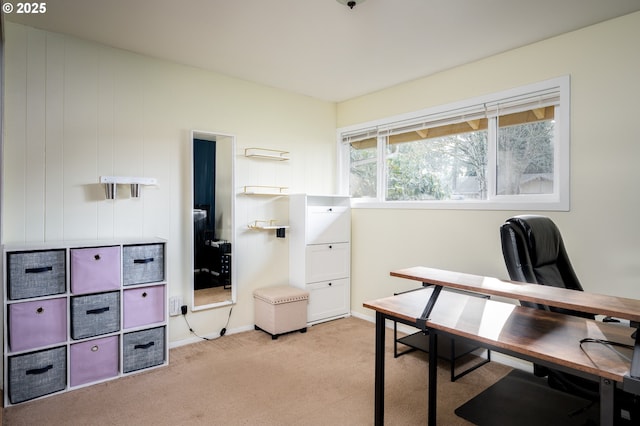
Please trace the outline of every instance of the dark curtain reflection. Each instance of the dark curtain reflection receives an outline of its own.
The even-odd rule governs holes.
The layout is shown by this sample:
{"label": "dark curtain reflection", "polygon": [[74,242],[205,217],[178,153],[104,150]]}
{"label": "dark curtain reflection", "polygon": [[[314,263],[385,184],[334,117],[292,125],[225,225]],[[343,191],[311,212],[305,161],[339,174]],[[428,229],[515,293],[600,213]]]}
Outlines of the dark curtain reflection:
{"label": "dark curtain reflection", "polygon": [[194,208],[207,211],[206,228],[210,230],[214,228],[213,218],[215,210],[215,183],[216,146],[216,142],[198,139],[194,139],[194,200]]}
{"label": "dark curtain reflection", "polygon": [[[215,172],[216,142],[198,139],[194,139],[193,143],[194,191],[194,268],[198,271],[204,268],[209,271],[215,267],[211,263],[209,250],[207,250],[206,241],[215,240],[214,230],[215,206]],[[195,288],[210,287],[210,273],[205,275],[197,274],[195,282]]]}

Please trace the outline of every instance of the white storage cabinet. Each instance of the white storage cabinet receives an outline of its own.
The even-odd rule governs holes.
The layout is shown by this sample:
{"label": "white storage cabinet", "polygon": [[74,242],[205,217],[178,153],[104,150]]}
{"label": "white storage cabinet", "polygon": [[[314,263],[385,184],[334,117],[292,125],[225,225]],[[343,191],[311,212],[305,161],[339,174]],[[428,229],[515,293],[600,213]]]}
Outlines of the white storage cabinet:
{"label": "white storage cabinet", "polygon": [[168,364],[167,326],[166,241],[156,239],[142,241],[120,242],[90,241],[85,242],[7,245],[2,249],[4,350],[3,365],[4,407],[116,378],[140,370]]}
{"label": "white storage cabinet", "polygon": [[350,315],[350,274],[351,224],[350,201],[349,196],[293,194],[289,196],[290,206],[289,218],[290,224],[290,284],[308,291],[309,295],[308,315],[307,319],[309,324],[325,321]]}

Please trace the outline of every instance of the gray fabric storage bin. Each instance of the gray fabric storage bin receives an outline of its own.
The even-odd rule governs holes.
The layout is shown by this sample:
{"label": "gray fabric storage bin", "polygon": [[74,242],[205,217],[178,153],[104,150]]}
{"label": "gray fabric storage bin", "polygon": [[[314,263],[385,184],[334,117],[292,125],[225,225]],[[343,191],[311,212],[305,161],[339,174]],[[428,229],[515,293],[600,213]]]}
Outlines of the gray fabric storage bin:
{"label": "gray fabric storage bin", "polygon": [[12,252],[7,254],[7,278],[8,298],[12,300],[66,293],[66,250],[48,250],[46,251]]}
{"label": "gray fabric storage bin", "polygon": [[151,244],[123,246],[123,285],[130,285],[164,281],[164,244],[159,243],[157,244]]}
{"label": "gray fabric storage bin", "polygon": [[123,372],[125,373],[146,368],[157,365],[163,364],[165,360],[165,327],[159,327],[130,333],[123,334]]}
{"label": "gray fabric storage bin", "polygon": [[9,357],[8,361],[9,375],[9,399],[12,404],[18,403],[66,389],[67,366],[66,346],[52,349]]}
{"label": "gray fabric storage bin", "polygon": [[76,296],[71,298],[71,338],[78,339],[119,331],[120,329],[120,291],[103,293],[82,296]]}

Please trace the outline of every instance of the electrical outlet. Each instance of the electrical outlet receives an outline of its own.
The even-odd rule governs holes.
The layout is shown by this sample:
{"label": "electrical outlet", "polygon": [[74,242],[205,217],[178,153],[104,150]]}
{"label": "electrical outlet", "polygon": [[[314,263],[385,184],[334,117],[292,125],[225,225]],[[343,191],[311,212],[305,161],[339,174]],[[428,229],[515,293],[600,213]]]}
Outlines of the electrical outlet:
{"label": "electrical outlet", "polygon": [[181,296],[174,296],[169,298],[169,315],[172,316],[176,316],[181,314],[182,298]]}

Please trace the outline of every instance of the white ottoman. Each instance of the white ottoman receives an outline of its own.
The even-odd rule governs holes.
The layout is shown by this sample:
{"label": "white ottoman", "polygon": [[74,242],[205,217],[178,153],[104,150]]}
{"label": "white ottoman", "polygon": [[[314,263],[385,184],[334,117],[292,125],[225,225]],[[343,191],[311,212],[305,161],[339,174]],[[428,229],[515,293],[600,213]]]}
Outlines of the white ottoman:
{"label": "white ottoman", "polygon": [[284,285],[261,288],[254,291],[255,323],[255,329],[264,331],[272,336],[272,339],[277,339],[279,335],[295,331],[306,332],[308,295],[310,294],[306,291],[295,287]]}

